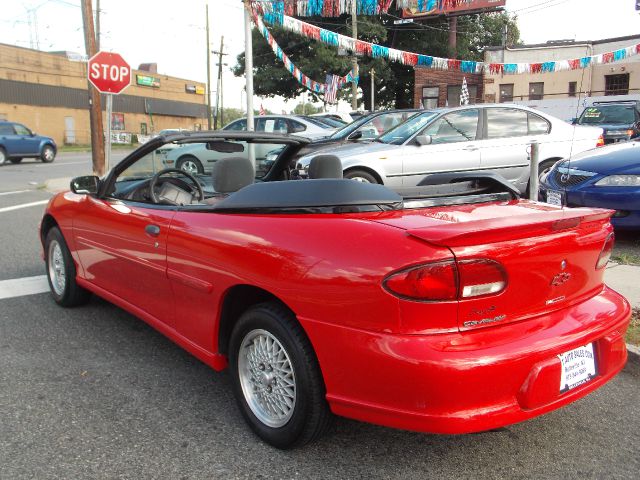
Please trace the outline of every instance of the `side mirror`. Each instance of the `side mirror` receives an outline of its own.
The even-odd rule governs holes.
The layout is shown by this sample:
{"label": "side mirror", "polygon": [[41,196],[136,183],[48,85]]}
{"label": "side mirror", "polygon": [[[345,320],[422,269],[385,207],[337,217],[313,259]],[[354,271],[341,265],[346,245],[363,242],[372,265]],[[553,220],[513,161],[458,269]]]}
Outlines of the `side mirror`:
{"label": "side mirror", "polygon": [[362,131],[357,130],[357,131],[352,132],[349,136],[348,134],[347,140],[356,140],[361,139],[363,135]]}
{"label": "side mirror", "polygon": [[576,118],[572,118],[570,123],[573,125],[576,125],[578,121],[578,119]]}
{"label": "side mirror", "polygon": [[72,192],[78,194],[97,194],[99,189],[100,181],[99,177],[92,175],[84,176],[77,177],[71,180],[70,187]]}
{"label": "side mirror", "polygon": [[415,137],[415,142],[420,146],[431,145],[433,140],[431,135],[422,134]]}

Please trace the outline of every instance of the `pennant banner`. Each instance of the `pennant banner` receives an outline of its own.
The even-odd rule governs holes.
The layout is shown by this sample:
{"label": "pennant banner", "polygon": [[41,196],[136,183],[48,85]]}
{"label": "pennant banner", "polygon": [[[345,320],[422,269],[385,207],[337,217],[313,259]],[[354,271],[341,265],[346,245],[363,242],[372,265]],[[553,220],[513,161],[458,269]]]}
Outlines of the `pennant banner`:
{"label": "pennant banner", "polygon": [[[418,66],[440,70],[453,70],[465,73],[512,74],[535,73],[547,73],[571,70],[583,69],[593,65],[611,63],[640,54],[640,43],[610,52],[568,60],[552,61],[537,63],[486,63],[477,61],[443,58],[400,50],[360,40],[327,30],[292,17],[287,12],[287,6],[291,3],[286,2],[253,2],[253,17],[259,19],[258,14],[262,14],[265,22],[281,26],[286,30],[324,43],[374,58],[384,58],[410,66]],[[326,5],[328,1],[333,4],[333,0],[310,0],[305,3],[308,12],[311,5]],[[300,14],[301,8],[291,10]],[[348,0],[339,0],[340,5]],[[428,0],[418,1],[426,4]],[[402,0],[396,0],[399,4]]]}
{"label": "pennant banner", "polygon": [[[300,84],[315,93],[324,95],[327,91],[327,85],[314,81],[300,71],[283,51],[277,43],[257,13],[254,8],[252,11],[253,20],[258,30],[263,36],[270,46],[277,58],[283,62],[285,67]],[[331,75],[333,86],[332,84],[329,95],[335,97],[335,93],[334,89],[339,89],[344,85],[354,81],[358,82],[358,77],[354,77],[353,70],[346,75],[342,77]]]}
{"label": "pennant banner", "polygon": [[[351,13],[352,3],[355,1],[358,15],[379,15],[388,12],[394,0],[260,0],[264,5],[264,11],[278,11],[289,16],[312,16],[335,17]],[[440,12],[463,5],[472,3],[476,0],[395,0],[395,9],[409,9],[418,13],[423,13],[436,11]]]}

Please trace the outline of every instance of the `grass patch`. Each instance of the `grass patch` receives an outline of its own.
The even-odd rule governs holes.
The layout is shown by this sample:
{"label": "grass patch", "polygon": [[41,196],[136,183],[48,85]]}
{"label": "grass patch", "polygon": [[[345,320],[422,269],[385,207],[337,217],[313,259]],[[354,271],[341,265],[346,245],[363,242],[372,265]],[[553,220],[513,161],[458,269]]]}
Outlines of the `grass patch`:
{"label": "grass patch", "polygon": [[640,254],[634,253],[624,252],[619,253],[615,253],[611,256],[611,260],[619,264],[628,265],[636,265],[640,266]]}
{"label": "grass patch", "polygon": [[632,313],[630,326],[629,326],[626,337],[626,341],[631,344],[638,346],[640,346],[640,308],[633,308]]}
{"label": "grass patch", "polygon": [[[64,146],[59,146],[58,151],[59,153],[80,152],[91,152],[91,145],[62,145]],[[124,144],[112,144],[112,150],[130,150],[134,149],[138,147],[138,145]]]}

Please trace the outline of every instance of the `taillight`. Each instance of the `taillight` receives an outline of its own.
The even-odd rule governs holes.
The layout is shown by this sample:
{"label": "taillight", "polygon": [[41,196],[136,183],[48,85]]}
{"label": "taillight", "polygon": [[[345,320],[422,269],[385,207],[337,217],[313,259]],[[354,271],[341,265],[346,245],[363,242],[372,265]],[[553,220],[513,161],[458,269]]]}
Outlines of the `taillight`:
{"label": "taillight", "polygon": [[460,280],[460,298],[469,298],[490,295],[499,293],[505,289],[507,284],[507,276],[505,270],[499,263],[492,260],[484,259],[478,259],[474,260],[465,260],[458,263],[458,267]]}
{"label": "taillight", "polygon": [[605,241],[602,251],[601,251],[596,264],[596,269],[600,269],[604,268],[607,264],[611,256],[613,250],[614,242],[614,234],[613,232],[608,235]]}
{"label": "taillight", "polygon": [[389,275],[383,282],[384,287],[391,293],[402,298],[424,301],[449,301],[497,294],[503,291],[507,285],[507,276],[503,267],[496,261],[485,259],[472,259],[458,262],[452,261],[437,262],[409,268]]}
{"label": "taillight", "polygon": [[598,139],[596,145],[596,147],[600,147],[605,145],[604,140],[604,138],[602,134],[598,137]]}
{"label": "taillight", "polygon": [[383,282],[384,287],[391,293],[402,298],[426,301],[445,301],[457,299],[458,285],[457,271],[455,263],[452,259],[451,261],[438,262],[410,268],[390,275]]}

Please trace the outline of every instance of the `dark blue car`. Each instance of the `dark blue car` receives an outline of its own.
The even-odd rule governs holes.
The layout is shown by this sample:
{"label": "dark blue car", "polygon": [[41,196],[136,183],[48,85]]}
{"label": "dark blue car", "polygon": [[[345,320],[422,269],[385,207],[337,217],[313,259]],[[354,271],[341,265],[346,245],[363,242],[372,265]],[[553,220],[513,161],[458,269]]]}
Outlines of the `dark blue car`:
{"label": "dark blue car", "polygon": [[24,158],[39,158],[42,162],[49,163],[54,161],[56,155],[57,149],[55,141],[51,138],[34,134],[31,130],[19,123],[4,121],[0,121],[0,165],[7,162],[18,163]]}
{"label": "dark blue car", "polygon": [[540,200],[554,204],[572,207],[598,207],[616,210],[612,220],[614,227],[622,229],[640,229],[640,141],[634,140],[587,151],[570,159],[557,162],[549,172],[542,176],[540,183]]}

